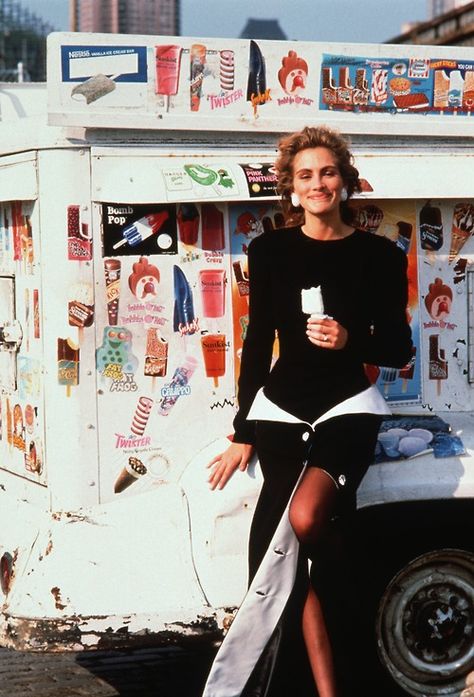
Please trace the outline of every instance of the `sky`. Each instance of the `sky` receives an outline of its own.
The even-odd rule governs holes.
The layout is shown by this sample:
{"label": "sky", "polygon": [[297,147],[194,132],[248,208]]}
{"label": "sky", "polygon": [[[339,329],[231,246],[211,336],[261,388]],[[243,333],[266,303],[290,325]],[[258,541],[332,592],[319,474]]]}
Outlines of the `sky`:
{"label": "sky", "polygon": [[[427,20],[427,0],[291,0],[242,0],[181,0],[181,34],[185,36],[237,38],[244,27],[248,18],[267,19],[277,19],[289,39],[307,41],[365,42],[372,43],[383,42],[401,33],[401,25],[406,22]],[[69,30],[69,0],[17,0],[58,30]]]}

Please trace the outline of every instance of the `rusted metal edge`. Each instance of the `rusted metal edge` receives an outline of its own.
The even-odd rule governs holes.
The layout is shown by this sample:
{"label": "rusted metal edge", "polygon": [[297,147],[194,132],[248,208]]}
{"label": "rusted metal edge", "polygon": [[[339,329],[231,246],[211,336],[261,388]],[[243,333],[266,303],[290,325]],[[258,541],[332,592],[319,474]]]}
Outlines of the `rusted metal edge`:
{"label": "rusted metal edge", "polygon": [[[136,618],[124,616],[120,617],[100,616],[81,617],[75,616],[56,618],[25,618],[2,614],[0,618],[0,645],[9,648],[42,652],[58,652],[102,649],[106,650],[132,647],[137,648],[173,645],[186,646],[190,644],[210,644],[221,641],[233,609],[229,609],[206,616],[198,615],[195,620],[188,622],[167,622],[153,629],[153,623],[137,622]],[[132,624],[138,628],[132,630]]]}

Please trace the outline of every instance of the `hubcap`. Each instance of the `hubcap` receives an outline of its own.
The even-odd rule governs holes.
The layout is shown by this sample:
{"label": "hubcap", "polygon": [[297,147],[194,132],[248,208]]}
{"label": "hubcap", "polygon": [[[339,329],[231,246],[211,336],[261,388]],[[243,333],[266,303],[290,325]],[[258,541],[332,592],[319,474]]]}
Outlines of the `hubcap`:
{"label": "hubcap", "polygon": [[412,561],[396,575],[388,585],[380,603],[377,621],[377,640],[381,659],[396,681],[409,693],[418,697],[430,695],[458,696],[466,685],[466,677],[474,668],[474,645],[472,639],[474,620],[474,556],[465,551],[446,549],[423,555]]}

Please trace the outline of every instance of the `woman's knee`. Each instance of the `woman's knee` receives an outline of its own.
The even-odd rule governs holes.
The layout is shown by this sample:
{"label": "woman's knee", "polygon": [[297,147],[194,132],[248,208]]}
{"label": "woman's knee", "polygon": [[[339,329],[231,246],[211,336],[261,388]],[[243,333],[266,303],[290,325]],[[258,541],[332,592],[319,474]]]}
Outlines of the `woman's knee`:
{"label": "woman's knee", "polygon": [[289,515],[290,523],[299,541],[306,544],[313,544],[318,541],[323,523],[323,516],[317,511],[312,511],[305,507],[300,505],[290,505]]}

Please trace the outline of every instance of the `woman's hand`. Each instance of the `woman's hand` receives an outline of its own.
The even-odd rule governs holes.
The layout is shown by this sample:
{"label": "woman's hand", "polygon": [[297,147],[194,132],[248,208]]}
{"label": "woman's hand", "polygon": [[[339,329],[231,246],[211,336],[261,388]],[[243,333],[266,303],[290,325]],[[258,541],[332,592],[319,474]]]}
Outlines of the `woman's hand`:
{"label": "woman's hand", "polygon": [[348,336],[347,330],[335,320],[329,317],[324,317],[310,316],[307,323],[307,335],[311,343],[322,348],[333,349],[338,350],[344,348],[347,342]]}
{"label": "woman's hand", "polygon": [[206,467],[212,468],[211,473],[208,479],[211,489],[223,489],[226,484],[236,470],[245,471],[253,452],[253,445],[242,443],[231,443],[229,447],[222,453],[216,456]]}

